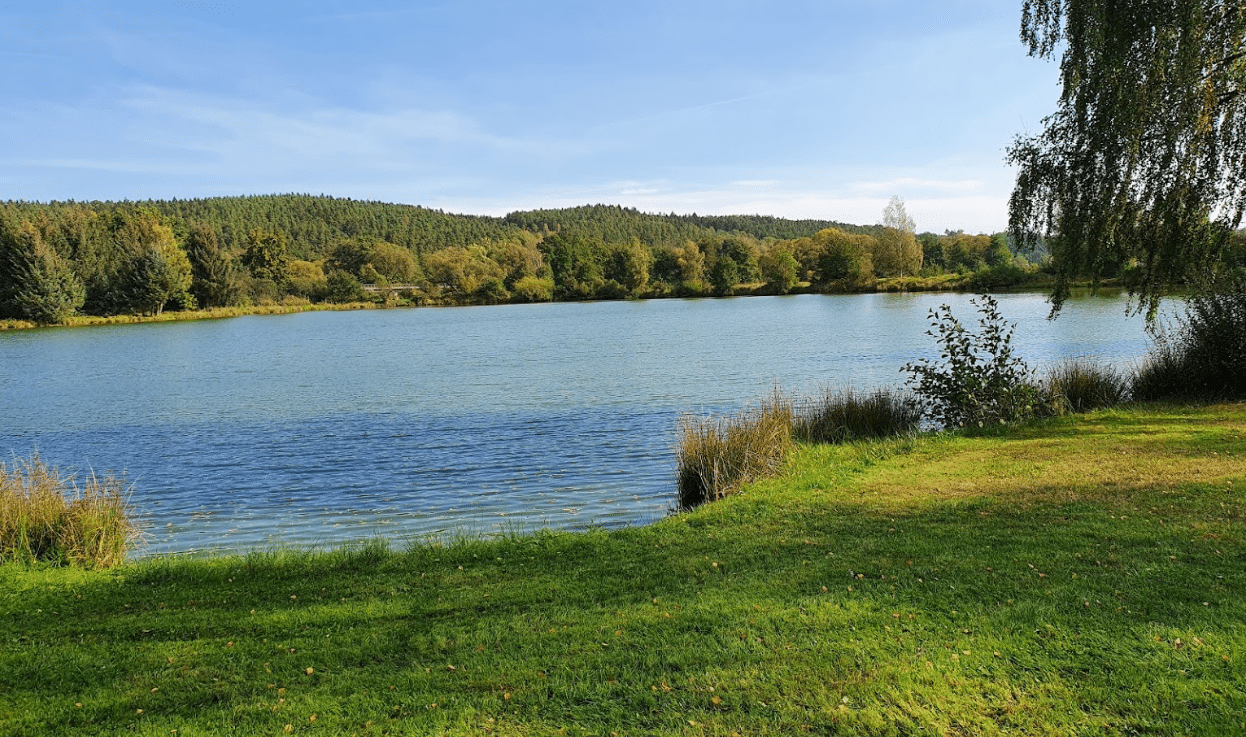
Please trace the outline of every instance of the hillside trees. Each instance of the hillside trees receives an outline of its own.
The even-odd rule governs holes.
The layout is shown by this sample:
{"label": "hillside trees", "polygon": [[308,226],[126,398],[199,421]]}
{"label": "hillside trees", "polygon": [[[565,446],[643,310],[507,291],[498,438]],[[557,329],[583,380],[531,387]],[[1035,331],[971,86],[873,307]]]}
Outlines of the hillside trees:
{"label": "hillside trees", "polygon": [[637,296],[648,284],[650,276],[649,270],[653,257],[652,251],[642,245],[638,239],[634,238],[627,243],[610,245],[604,250],[603,277],[618,287],[614,288],[625,296]]}
{"label": "hillside trees", "polygon": [[1058,280],[1052,295],[1054,312],[1069,294],[1069,280],[1086,273],[1096,281],[1117,264],[1127,265],[1128,286],[1142,308],[1153,317],[1160,298],[1193,275],[1211,273],[1220,267],[1233,230],[1241,224],[1246,194],[1246,3],[1222,0],[1024,0],[1021,35],[1032,56],[1055,59],[1059,50],[1062,93],[1056,112],[1044,119],[1042,133],[1013,142],[1007,159],[1019,169],[1010,204],[1010,232],[1023,247],[1045,242],[1050,248]]}
{"label": "hillside trees", "polygon": [[850,234],[835,228],[828,228],[815,235],[813,239],[815,258],[812,271],[813,282],[820,287],[825,287],[833,283],[839,283],[847,287],[861,287],[874,278],[874,252],[877,246],[877,240],[868,235]]}
{"label": "hillside trees", "polygon": [[215,229],[200,220],[189,226],[186,242],[186,248],[192,269],[191,291],[198,305],[203,308],[226,307],[241,304],[243,296],[242,274],[237,262],[221,244]]}
{"label": "hillside trees", "polygon": [[787,294],[797,282],[799,265],[789,249],[780,246],[776,246],[769,249],[758,258],[758,263],[761,276],[769,290],[778,294]]}
{"label": "hillside trees", "polygon": [[389,242],[370,237],[358,237],[343,241],[334,248],[327,262],[330,268],[345,271],[366,283],[414,284],[424,280],[423,269],[414,255],[406,249]]}
{"label": "hillside trees", "polygon": [[491,300],[499,297],[498,287],[502,285],[506,272],[501,266],[491,259],[483,246],[453,247],[433,252],[425,257],[424,269],[428,280],[436,287],[455,299],[464,300],[478,293],[489,296]]}
{"label": "hillside trees", "polygon": [[85,289],[67,261],[45,243],[40,231],[31,222],[12,223],[0,217],[0,317],[29,320],[39,324],[54,324],[62,322],[77,311],[85,301]]}
{"label": "hillside trees", "polygon": [[160,314],[169,304],[181,309],[194,307],[194,298],[190,291],[193,278],[190,260],[176,238],[173,230],[156,211],[148,209],[140,209],[132,211],[116,211],[108,218],[106,255],[99,271],[89,274],[87,301],[99,315],[132,312],[147,314]]}
{"label": "hillside trees", "polygon": [[598,255],[605,249],[602,243],[583,236],[565,235],[558,233],[545,237],[540,247],[550,268],[555,287],[555,297],[560,300],[580,300],[592,298],[605,282],[602,264]]}
{"label": "hillside trees", "polygon": [[246,248],[241,257],[241,262],[255,279],[270,281],[279,284],[286,280],[286,270],[291,259],[288,248],[286,235],[282,232],[266,231],[256,229],[249,232],[246,238]]}

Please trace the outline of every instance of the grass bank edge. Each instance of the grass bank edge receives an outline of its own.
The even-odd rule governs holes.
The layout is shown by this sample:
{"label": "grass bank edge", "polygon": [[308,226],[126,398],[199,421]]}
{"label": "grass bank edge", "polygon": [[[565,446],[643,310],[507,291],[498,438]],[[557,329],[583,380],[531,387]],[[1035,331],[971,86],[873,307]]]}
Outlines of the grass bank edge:
{"label": "grass bank edge", "polygon": [[1213,405],[1135,404],[1019,425],[872,441],[797,447],[780,475],[745,486],[739,494],[644,527],[458,540],[397,550],[377,542],[326,551],[299,549],[202,559],[160,558],[101,572],[0,566],[0,627],[10,728],[31,733],[221,733],[236,730],[380,734],[537,734],[731,734],[834,733],[1160,733],[1223,734],[1241,730],[1246,634],[1241,570],[1246,403]]}

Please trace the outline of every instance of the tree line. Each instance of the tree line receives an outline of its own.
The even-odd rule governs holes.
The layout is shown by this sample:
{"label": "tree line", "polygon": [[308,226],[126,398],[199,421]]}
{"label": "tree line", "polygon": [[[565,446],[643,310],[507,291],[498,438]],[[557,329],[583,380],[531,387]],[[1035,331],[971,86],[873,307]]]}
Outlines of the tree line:
{"label": "tree line", "polygon": [[418,207],[302,195],[141,202],[0,203],[0,317],[53,325],[75,314],[158,314],[163,311],[287,302],[352,302],[371,297],[417,304],[471,304],[734,294],[745,284],[750,291],[781,294],[796,290],[851,291],[869,288],[877,278],[1029,267],[1011,251],[1006,235],[917,234],[898,197],[885,210],[881,224],[870,226],[757,216],[652,215],[628,208],[602,205],[515,213],[499,218],[453,215]]}

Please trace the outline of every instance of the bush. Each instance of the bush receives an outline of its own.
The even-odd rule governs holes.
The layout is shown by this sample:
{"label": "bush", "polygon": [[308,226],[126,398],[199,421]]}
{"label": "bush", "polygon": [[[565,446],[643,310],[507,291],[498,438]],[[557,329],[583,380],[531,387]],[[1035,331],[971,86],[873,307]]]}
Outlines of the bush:
{"label": "bush", "polygon": [[354,275],[344,271],[334,271],[327,276],[324,297],[330,303],[349,303],[361,301],[364,295],[361,282]]}
{"label": "bush", "polygon": [[1197,397],[1204,398],[1246,398],[1246,272],[1239,271],[1231,275],[1204,281],[1186,301],[1183,317],[1168,332],[1158,327],[1152,330],[1155,346],[1147,361],[1133,378],[1135,398],[1152,399]]}
{"label": "bush", "polygon": [[981,333],[971,334],[952,314],[949,306],[943,305],[929,314],[933,330],[926,333],[935,337],[942,350],[940,361],[934,362],[924,359],[906,365],[901,369],[912,374],[906,383],[914,386],[924,414],[945,428],[974,426],[1020,420],[1050,411],[1050,399],[1032,382],[1032,373],[1025,363],[1012,355],[1011,338],[1016,325],[1007,325],[998,311],[997,302],[987,294],[971,302],[979,307]]}
{"label": "bush", "polygon": [[49,468],[35,453],[30,461],[16,461],[10,469],[0,462],[0,559],[25,563],[44,562],[93,568],[105,568],[122,564],[130,545],[138,536],[138,530],[131,518],[127,491],[121,482],[111,477],[101,481],[93,476],[81,491],[70,478],[61,476],[55,468]]}
{"label": "bush", "polygon": [[780,470],[792,445],[793,410],[791,402],[776,392],[773,397],[758,409],[748,410],[730,418],[681,418],[678,454],[677,483],[680,507],[687,509],[722,498],[736,491],[745,484]]}
{"label": "bush", "polygon": [[1129,389],[1129,380],[1114,370],[1101,366],[1087,359],[1073,359],[1060,364],[1049,371],[1045,384],[1051,397],[1063,410],[1080,413],[1099,408],[1115,406],[1125,399]]}
{"label": "bush", "polygon": [[794,423],[795,438],[806,442],[823,443],[841,443],[859,439],[879,438],[912,433],[918,429],[922,415],[921,409],[910,395],[888,389],[880,389],[868,394],[859,394],[850,388],[843,390],[827,390],[821,399],[808,402],[800,411]]}

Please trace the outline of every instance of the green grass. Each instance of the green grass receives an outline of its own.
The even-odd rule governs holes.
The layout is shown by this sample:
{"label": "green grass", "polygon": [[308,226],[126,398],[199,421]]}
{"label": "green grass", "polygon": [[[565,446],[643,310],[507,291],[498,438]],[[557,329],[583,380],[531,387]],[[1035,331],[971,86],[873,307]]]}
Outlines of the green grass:
{"label": "green grass", "polygon": [[105,572],[0,566],[0,735],[404,734],[581,735],[1225,735],[1246,733],[1246,404],[1204,407],[1130,406],[986,432],[800,448],[790,456],[785,475],[750,485],[730,497],[644,528],[580,533],[546,533],[393,552],[380,545],[327,553],[290,552],[205,560],[154,560]]}
{"label": "green grass", "polygon": [[[87,315],[74,315],[61,324],[68,327],[82,327],[104,325],[189,321],[226,318],[250,315],[267,315],[290,314],[314,311],[334,311],[374,309],[379,306],[374,302],[338,303],[318,303],[314,304],[299,300],[286,302],[247,306],[189,310],[169,310],[157,315],[144,315],[128,314],[107,316]],[[32,321],[5,319],[0,321],[0,331],[40,328]]]}

